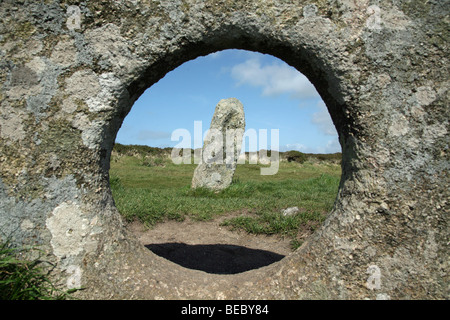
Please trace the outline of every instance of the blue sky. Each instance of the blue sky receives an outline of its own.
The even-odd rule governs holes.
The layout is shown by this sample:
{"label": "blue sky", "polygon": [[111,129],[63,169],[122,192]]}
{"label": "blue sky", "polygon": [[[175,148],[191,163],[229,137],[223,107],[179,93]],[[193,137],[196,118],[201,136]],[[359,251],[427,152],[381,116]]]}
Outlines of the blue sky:
{"label": "blue sky", "polygon": [[246,120],[246,130],[252,129],[258,131],[265,128],[268,133],[267,145],[270,149],[271,129],[279,129],[279,151],[296,150],[308,153],[332,153],[341,151],[336,132],[324,103],[312,85],[305,76],[276,57],[255,52],[234,49],[221,51],[189,61],[170,72],[158,82],[146,90],[144,94],[136,101],[118,133],[116,142],[123,144],[136,144],[157,147],[170,147],[179,146],[180,140],[171,141],[172,132],[178,129],[187,129],[191,134],[191,146],[199,146],[202,137],[194,136],[194,121],[202,121],[202,133],[208,129],[216,106],[221,99],[233,97],[238,99],[243,103]]}

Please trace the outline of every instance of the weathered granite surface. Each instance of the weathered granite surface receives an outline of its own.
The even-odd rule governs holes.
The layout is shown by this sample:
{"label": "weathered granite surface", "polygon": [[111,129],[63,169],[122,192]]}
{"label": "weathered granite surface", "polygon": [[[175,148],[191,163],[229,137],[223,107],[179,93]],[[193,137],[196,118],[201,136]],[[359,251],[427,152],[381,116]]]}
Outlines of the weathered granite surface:
{"label": "weathered granite surface", "polygon": [[[135,1],[129,0],[75,1],[63,0],[33,1],[3,0],[0,9],[0,225],[2,241],[8,237],[17,245],[38,244],[48,255],[48,259],[56,263],[55,277],[62,277],[62,285],[86,287],[79,294],[86,298],[259,298],[282,299],[315,298],[362,299],[449,299],[449,293],[449,154],[448,1],[394,0],[301,0],[293,1],[207,0]],[[116,134],[124,118],[140,94],[171,70],[194,57],[229,48],[247,49],[277,56],[306,75],[315,86],[325,102],[338,131],[343,151],[343,171],[339,193],[332,211],[323,226],[297,251],[274,265],[234,276],[213,276],[190,270],[182,270],[148,251],[127,233],[113,202],[108,183],[109,158]]]}
{"label": "weathered granite surface", "polygon": [[197,188],[201,187],[213,190],[222,190],[231,185],[241,150],[243,137],[245,129],[245,119],[244,108],[241,102],[235,98],[230,98],[226,99],[222,99],[217,105],[214,112],[210,127],[204,140],[201,161],[195,169],[192,181],[191,188]]}

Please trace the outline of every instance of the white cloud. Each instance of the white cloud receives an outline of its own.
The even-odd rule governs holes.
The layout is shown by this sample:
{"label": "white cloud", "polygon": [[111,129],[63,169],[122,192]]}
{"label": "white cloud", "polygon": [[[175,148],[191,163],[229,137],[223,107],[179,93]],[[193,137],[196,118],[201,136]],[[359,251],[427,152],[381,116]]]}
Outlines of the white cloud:
{"label": "white cloud", "polygon": [[283,146],[280,147],[280,151],[283,152],[294,150],[305,152],[304,150],[308,149],[307,148],[307,147],[299,143],[294,143],[292,144],[287,144]]}
{"label": "white cloud", "polygon": [[231,70],[231,76],[236,80],[238,85],[246,84],[257,87],[262,87],[262,94],[269,96],[283,94],[287,93],[296,98],[315,98],[320,97],[314,87],[304,75],[299,72],[294,68],[282,63],[274,62],[268,65],[262,65],[260,59],[256,58],[251,58],[240,64],[234,66]]}
{"label": "white cloud", "polygon": [[325,148],[325,153],[331,153],[342,152],[342,149],[337,136],[331,140],[329,140]]}
{"label": "white cloud", "polygon": [[[302,143],[302,141],[285,145],[280,147],[280,151],[297,150],[306,153],[333,153],[341,151],[337,133],[325,103],[321,99],[315,88],[306,77],[294,68],[281,61],[275,60],[267,62],[262,58],[256,55],[249,55],[245,61],[232,67],[231,69],[227,70],[235,81],[237,85],[247,85],[262,89],[262,95],[267,96],[274,96],[284,94],[289,94],[291,98],[298,99],[299,103],[299,108],[314,108],[315,113],[312,113],[310,120],[313,125],[318,128],[319,136],[328,136],[326,145],[316,146],[310,146]],[[318,102],[316,106],[312,105],[310,99],[314,99]]]}
{"label": "white cloud", "polygon": [[311,150],[310,153],[322,153],[320,154],[328,153],[332,153],[341,152],[342,150],[337,136],[327,142],[326,146],[320,146],[315,148],[311,148],[312,152]]}
{"label": "white cloud", "polygon": [[317,105],[318,111],[313,114],[312,117],[311,122],[317,126],[321,132],[327,135],[334,136],[338,135],[337,134],[336,130],[329,113],[327,108],[324,102],[320,101]]}

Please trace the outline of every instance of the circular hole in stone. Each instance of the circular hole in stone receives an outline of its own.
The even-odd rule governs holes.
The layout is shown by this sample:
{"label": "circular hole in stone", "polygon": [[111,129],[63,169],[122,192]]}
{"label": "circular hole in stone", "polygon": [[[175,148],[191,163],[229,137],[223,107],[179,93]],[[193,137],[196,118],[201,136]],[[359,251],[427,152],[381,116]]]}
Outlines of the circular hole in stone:
{"label": "circular hole in stone", "polygon": [[[242,50],[225,50],[184,63],[151,87],[136,101],[118,133],[111,157],[110,176],[111,187],[116,206],[129,224],[129,228],[149,250],[158,255],[187,268],[218,274],[234,274],[262,267],[277,262],[297,248],[321,224],[332,207],[337,194],[341,172],[340,163],[340,147],[335,129],[324,103],[310,82],[299,72],[275,57]],[[246,125],[243,146],[245,162],[237,165],[232,184],[221,192],[191,188],[193,173],[198,164],[198,157],[206,132],[209,128],[216,104],[223,98],[238,97],[244,107]],[[272,167],[271,149],[274,145],[279,147],[280,162],[274,175],[261,175],[261,168]],[[173,148],[188,149],[188,163],[175,164],[172,160]],[[279,130],[278,141],[273,141],[272,130]],[[184,136],[173,134],[181,129]],[[216,180],[222,177],[216,172]]]}

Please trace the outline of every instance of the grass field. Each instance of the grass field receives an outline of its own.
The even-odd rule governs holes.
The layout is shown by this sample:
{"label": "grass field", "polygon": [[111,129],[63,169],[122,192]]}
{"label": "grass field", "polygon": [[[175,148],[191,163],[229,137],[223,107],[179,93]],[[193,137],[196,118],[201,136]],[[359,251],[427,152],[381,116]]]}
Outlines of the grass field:
{"label": "grass field", "polygon": [[[194,220],[209,220],[228,213],[236,213],[222,223],[232,228],[243,229],[250,233],[263,234],[278,234],[291,237],[294,246],[298,246],[296,239],[297,231],[306,228],[313,229],[321,224],[332,207],[337,194],[341,171],[340,164],[336,161],[322,161],[310,158],[302,163],[282,161],[277,174],[272,176],[260,176],[260,165],[246,164],[237,166],[232,186],[218,193],[203,189],[191,189],[190,185],[196,164],[188,164],[174,165],[166,153],[124,152],[114,152],[111,159],[110,178],[111,188],[117,208],[126,220],[132,221],[137,219],[149,227],[169,219],[181,221],[187,217]],[[283,216],[280,211],[286,208],[296,206],[301,210],[293,216]]]}

